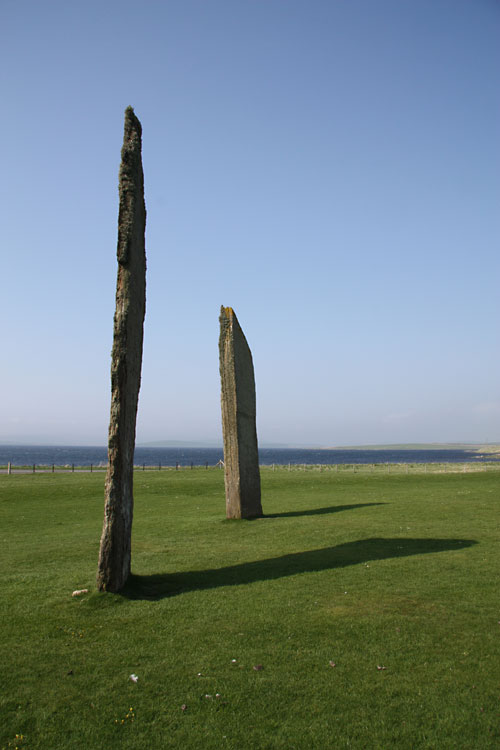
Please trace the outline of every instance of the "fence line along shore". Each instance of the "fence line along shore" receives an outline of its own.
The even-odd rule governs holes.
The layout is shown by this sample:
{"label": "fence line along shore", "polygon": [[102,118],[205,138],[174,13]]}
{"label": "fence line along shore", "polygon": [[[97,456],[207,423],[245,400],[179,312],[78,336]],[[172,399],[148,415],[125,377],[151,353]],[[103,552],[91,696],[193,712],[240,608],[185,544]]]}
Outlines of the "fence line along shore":
{"label": "fence line along shore", "polygon": [[[500,470],[500,461],[478,461],[476,462],[421,462],[405,463],[398,462],[317,464],[299,463],[277,464],[259,464],[262,472],[304,471],[309,472],[347,474],[409,474],[464,473]],[[9,462],[0,466],[0,474],[12,475],[17,474],[30,474],[105,473],[108,465],[103,463],[82,465],[70,464],[61,465],[53,464],[41,464],[15,465]],[[220,460],[215,464],[208,463],[198,464],[191,462],[182,464],[177,461],[175,465],[155,464],[134,464],[134,472],[144,472],[200,470],[211,470],[224,468],[224,461]]]}

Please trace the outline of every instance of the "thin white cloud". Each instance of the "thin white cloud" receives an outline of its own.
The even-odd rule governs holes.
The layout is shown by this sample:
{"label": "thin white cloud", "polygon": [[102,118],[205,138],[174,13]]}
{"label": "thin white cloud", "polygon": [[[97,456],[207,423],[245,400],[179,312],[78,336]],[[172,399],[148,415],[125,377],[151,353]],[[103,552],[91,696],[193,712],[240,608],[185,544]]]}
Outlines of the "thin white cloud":
{"label": "thin white cloud", "polygon": [[500,414],[500,401],[491,401],[489,402],[483,402],[475,405],[472,410],[474,413],[482,415],[496,414]]}
{"label": "thin white cloud", "polygon": [[408,420],[415,416],[415,410],[410,410],[410,411],[395,413],[391,413],[387,415],[382,418],[382,422],[390,424],[396,423]]}

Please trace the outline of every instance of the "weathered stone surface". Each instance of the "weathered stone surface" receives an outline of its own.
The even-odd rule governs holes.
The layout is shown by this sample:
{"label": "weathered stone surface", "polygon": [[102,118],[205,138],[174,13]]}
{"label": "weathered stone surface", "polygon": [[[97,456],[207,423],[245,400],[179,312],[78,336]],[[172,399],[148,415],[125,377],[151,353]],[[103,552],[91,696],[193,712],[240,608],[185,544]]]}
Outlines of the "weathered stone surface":
{"label": "weathered stone surface", "polygon": [[130,106],[125,112],[124,136],[119,177],[119,206],[117,254],[118,266],[111,372],[111,404],[108,440],[108,467],[105,485],[105,508],[97,575],[97,588],[102,591],[118,591],[123,587],[130,573],[131,555],[131,536],[133,513],[133,466],[138,398],[141,374],[146,274],[145,235],[146,212],[144,198],[144,184],[141,153],[142,126]]}
{"label": "weathered stone surface", "polygon": [[219,348],[221,384],[221,399],[225,472],[226,518],[249,518],[262,516],[260,477],[256,425],[256,402],[254,372],[252,356],[245,337],[232,308],[221,307]]}

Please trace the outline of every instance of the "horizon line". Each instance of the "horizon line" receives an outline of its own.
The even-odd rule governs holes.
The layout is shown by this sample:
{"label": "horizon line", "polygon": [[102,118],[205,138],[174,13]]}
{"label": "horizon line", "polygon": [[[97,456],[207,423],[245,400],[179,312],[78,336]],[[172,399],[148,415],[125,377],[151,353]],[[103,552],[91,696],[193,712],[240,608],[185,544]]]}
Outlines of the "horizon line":
{"label": "horizon line", "polygon": [[[421,445],[427,449],[451,448],[484,447],[500,445],[500,441],[477,442],[473,441],[411,441],[404,443],[368,443],[327,445],[318,443],[289,443],[261,441],[259,448],[314,450],[352,450],[371,449],[380,450],[401,449],[418,449]],[[207,441],[167,440],[163,441],[147,441],[136,443],[134,448],[204,448],[223,449],[223,442]],[[39,447],[55,447],[102,448],[107,449],[107,444],[62,442],[12,441],[0,440],[0,446]]]}

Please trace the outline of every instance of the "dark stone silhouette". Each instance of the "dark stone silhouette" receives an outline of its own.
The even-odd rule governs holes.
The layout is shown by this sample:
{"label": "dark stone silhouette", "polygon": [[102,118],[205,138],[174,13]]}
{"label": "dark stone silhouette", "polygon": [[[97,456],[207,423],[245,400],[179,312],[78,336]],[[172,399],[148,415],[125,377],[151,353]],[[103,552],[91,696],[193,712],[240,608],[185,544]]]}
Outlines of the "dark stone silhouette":
{"label": "dark stone silhouette", "polygon": [[97,575],[97,588],[102,591],[119,591],[124,585],[130,573],[131,555],[131,536],[133,513],[133,465],[138,398],[141,374],[146,275],[145,234],[146,212],[144,198],[144,182],[141,155],[142,127],[132,108],[128,107],[125,112],[124,136],[119,177],[119,206],[117,254],[118,266],[111,372],[111,404],[108,440],[108,467],[105,485],[105,508]]}
{"label": "dark stone silhouette", "polygon": [[254,372],[251,352],[232,308],[221,307],[219,348],[220,362],[222,422],[223,432],[225,472],[226,517],[232,519],[262,517],[260,478],[256,425],[256,402]]}
{"label": "dark stone silhouette", "polygon": [[[409,556],[439,553],[449,551],[465,550],[479,543],[474,539],[438,538],[398,538],[367,538],[339,544],[334,546],[292,553],[272,558],[268,558],[216,568],[190,570],[167,574],[131,575],[127,584],[122,593],[126,598],[135,599],[156,600],[192,591],[231,586],[241,586],[261,581],[269,581],[300,574],[339,569],[372,561],[404,558]],[[266,516],[260,523],[280,523],[277,520]]]}

